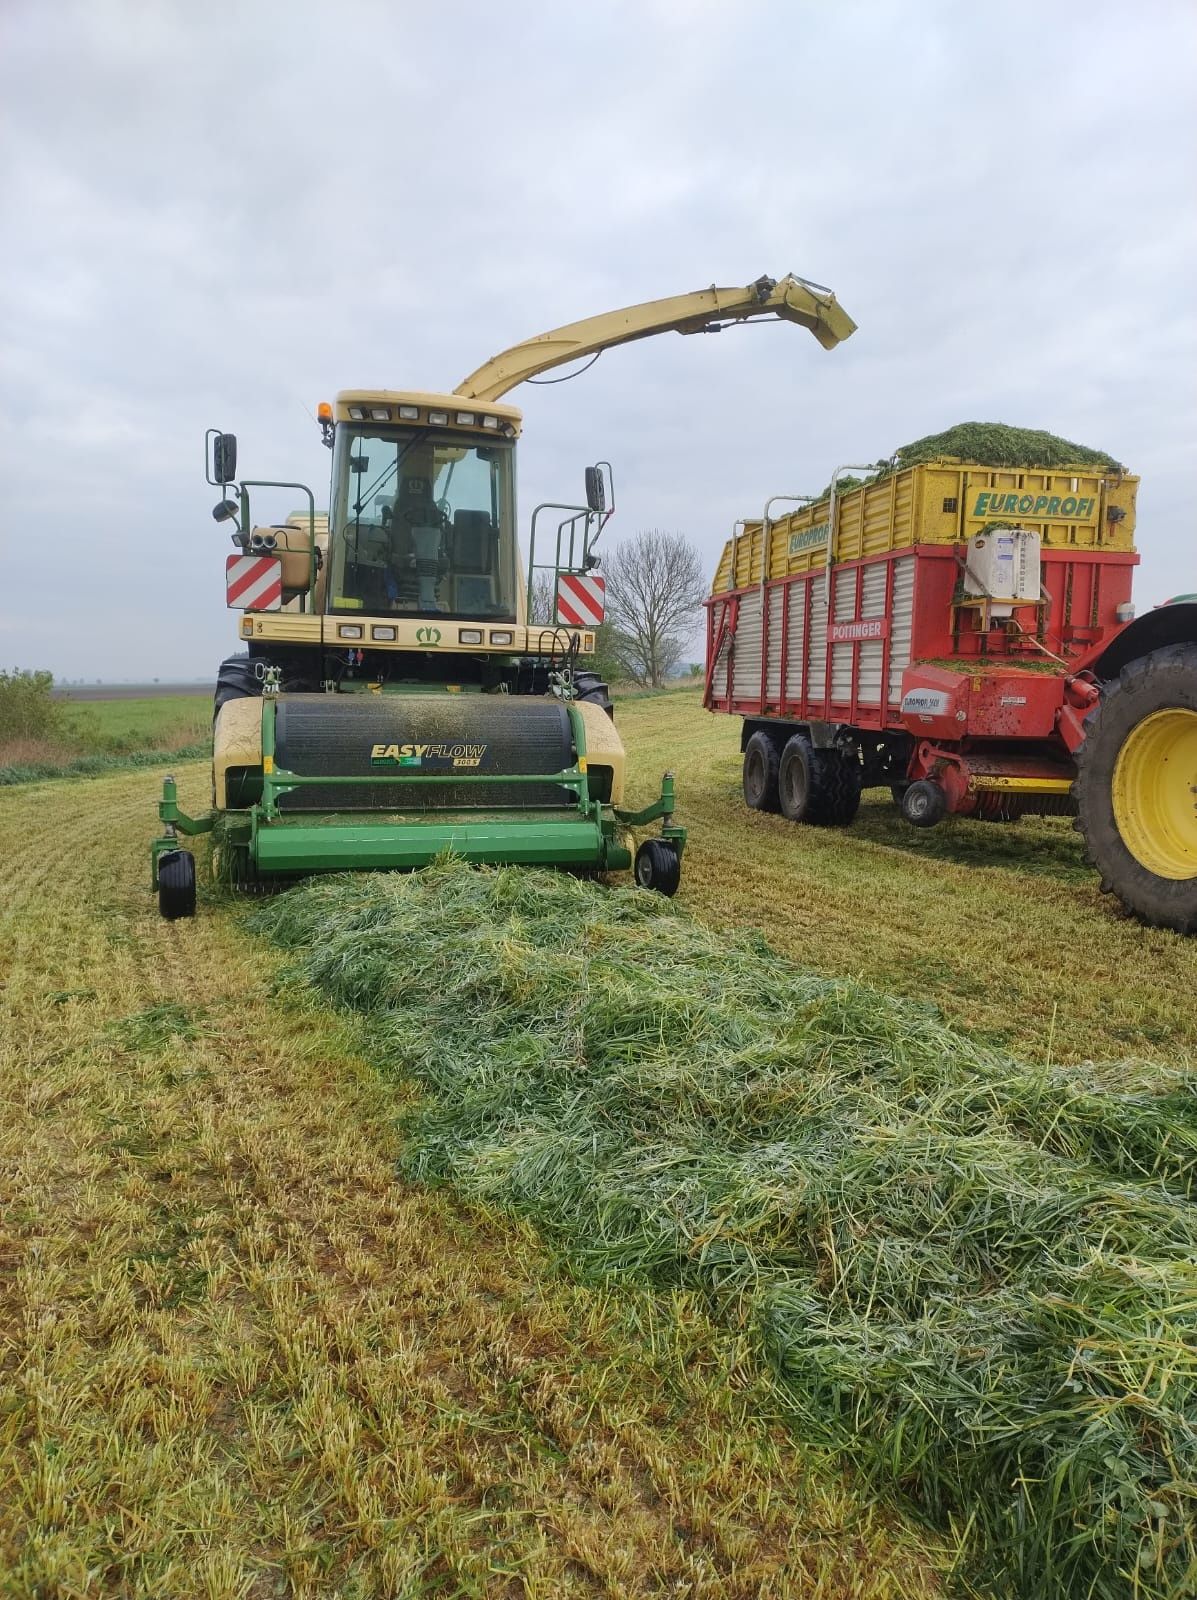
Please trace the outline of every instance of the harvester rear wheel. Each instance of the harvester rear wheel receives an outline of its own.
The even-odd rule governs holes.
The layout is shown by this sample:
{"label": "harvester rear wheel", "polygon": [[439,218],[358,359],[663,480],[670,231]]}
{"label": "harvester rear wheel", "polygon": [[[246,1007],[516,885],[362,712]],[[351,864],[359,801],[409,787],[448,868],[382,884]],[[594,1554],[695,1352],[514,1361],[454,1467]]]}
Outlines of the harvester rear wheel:
{"label": "harvester rear wheel", "polygon": [[1101,702],[1086,721],[1086,737],[1076,756],[1078,775],[1073,789],[1078,811],[1075,825],[1084,837],[1088,857],[1100,874],[1102,891],[1113,893],[1129,911],[1149,925],[1170,928],[1182,934],[1197,934],[1197,645],[1176,645],[1157,650],[1124,666],[1117,681],[1106,686]]}
{"label": "harvester rear wheel", "polygon": [[170,920],[194,916],[196,907],[196,873],[194,856],[187,850],[178,849],[166,852],[159,856],[157,865],[158,879],[159,911],[163,918]]}
{"label": "harvester rear wheel", "polygon": [[860,804],[863,770],[859,762],[835,749],[816,749],[806,734],[795,734],[787,742],[781,754],[779,770],[779,799],[781,811],[789,820],[819,826],[848,826],[855,818]]}
{"label": "harvester rear wheel", "polygon": [[635,860],[634,874],[638,886],[672,897],[679,886],[681,865],[677,850],[665,840],[652,838],[643,842],[638,848]]}
{"label": "harvester rear wheel", "polygon": [[749,739],[744,749],[742,776],[742,785],[745,802],[750,808],[769,813],[780,811],[779,774],[782,747],[774,737],[764,731],[756,731]]}

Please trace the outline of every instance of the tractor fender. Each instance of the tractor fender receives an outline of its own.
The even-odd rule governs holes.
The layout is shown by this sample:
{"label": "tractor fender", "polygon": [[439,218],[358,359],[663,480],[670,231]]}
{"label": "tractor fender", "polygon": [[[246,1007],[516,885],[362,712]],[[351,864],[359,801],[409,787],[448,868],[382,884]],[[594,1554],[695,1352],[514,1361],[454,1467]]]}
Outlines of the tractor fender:
{"label": "tractor fender", "polygon": [[1127,624],[1113,639],[1105,643],[1082,663],[1080,670],[1088,670],[1098,679],[1106,682],[1115,680],[1126,665],[1161,648],[1174,645],[1197,644],[1197,602],[1189,596],[1157,607]]}

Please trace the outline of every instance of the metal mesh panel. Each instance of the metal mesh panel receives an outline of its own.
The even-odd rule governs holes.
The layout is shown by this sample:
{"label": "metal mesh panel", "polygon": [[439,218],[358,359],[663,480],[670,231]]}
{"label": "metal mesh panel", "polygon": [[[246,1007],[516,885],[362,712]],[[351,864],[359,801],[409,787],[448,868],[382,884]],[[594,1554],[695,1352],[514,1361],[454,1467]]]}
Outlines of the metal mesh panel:
{"label": "metal mesh panel", "polygon": [[761,685],[762,619],[760,592],[758,588],[741,597],[734,647],[733,678],[734,692],[741,696],[759,698]]}
{"label": "metal mesh panel", "polygon": [[503,809],[574,805],[575,793],[556,784],[453,783],[453,774],[549,774],[571,767],[575,756],[568,713],[560,701],[520,696],[423,694],[389,695],[300,695],[280,697],[276,709],[276,767],[299,775],[365,777],[380,773],[409,773],[445,779],[417,784],[323,785],[295,790],[280,799],[280,808],[289,811],[412,811],[486,807]]}
{"label": "metal mesh panel", "polygon": [[900,557],[894,564],[893,592],[891,614],[891,647],[888,692],[890,705],[900,704],[902,677],[911,660],[915,578],[915,556]]}

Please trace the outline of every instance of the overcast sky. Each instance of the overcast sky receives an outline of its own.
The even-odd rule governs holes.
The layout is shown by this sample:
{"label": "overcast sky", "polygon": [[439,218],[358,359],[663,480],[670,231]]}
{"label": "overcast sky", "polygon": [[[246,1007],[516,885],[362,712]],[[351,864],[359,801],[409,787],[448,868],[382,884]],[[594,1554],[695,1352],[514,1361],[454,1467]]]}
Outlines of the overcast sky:
{"label": "overcast sky", "polygon": [[[0,0],[0,448],[4,487],[0,661],[87,679],[206,676],[237,644],[222,590],[228,532],[213,524],[201,460],[205,426],[236,431],[244,475],[309,480],[325,505],[329,460],[309,415],[341,386],[450,388],[497,349],[557,324],[635,301],[790,270],[832,286],[860,331],[830,354],[802,330],[778,323],[699,338],[665,337],[610,352],[574,383],[522,390],[521,525],[539,500],[577,497],[587,461],[614,462],[618,505],[612,540],[652,526],[685,532],[711,565],[736,516],[758,514],[768,494],[817,490],[837,462],[869,460],[960,420],[994,420],[1044,428],[1109,451],[1141,474],[1139,608],[1197,586],[1193,481],[1197,432],[1197,2],[974,4],[969,0],[764,4],[663,0],[611,4],[246,0],[53,3]],[[254,508],[272,516],[292,509],[287,495]]]}

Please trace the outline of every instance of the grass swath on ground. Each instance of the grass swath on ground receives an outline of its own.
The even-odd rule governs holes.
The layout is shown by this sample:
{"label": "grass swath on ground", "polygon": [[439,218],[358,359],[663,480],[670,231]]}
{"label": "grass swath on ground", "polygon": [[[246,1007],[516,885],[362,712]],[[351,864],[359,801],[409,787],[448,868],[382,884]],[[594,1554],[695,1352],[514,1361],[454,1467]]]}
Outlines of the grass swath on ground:
{"label": "grass swath on ground", "polygon": [[[159,924],[146,882],[159,770],[0,792],[0,1342],[0,1562],[8,1592],[199,1595],[440,1593],[649,1594],[682,1582],[693,1597],[796,1593],[825,1600],[906,1600],[936,1591],[945,1544],[845,1487],[780,1423],[780,1405],[741,1340],[714,1331],[699,1291],[626,1293],[580,1288],[558,1273],[528,1228],[397,1179],[396,1091],[363,1065],[350,1027],[295,999],[271,950],[240,932],[241,911],[207,898],[194,926]],[[746,810],[739,795],[738,722],[706,715],[691,690],[629,699],[617,708],[640,798],[672,767],[690,837],[680,899],[703,922],[764,933],[772,947],[823,977],[855,977],[939,1007],[974,1040],[1008,1046],[1032,1069],[1077,1064],[1076,1090],[1151,1087],[1150,1059],[1190,1067],[1197,1058],[1197,945],[1123,921],[1098,890],[1066,823],[965,824],[917,835],[880,792],[866,797],[859,825],[843,832],[808,831]],[[207,804],[207,767],[180,771],[184,805]]]}
{"label": "grass swath on ground", "polygon": [[1102,894],[1067,818],[1027,819],[1008,825],[952,820],[925,832],[903,822],[886,789],[867,791],[857,823],[846,829],[814,829],[747,809],[740,794],[740,719],[703,712],[697,692],[688,688],[621,704],[616,714],[631,754],[634,804],[647,801],[663,768],[676,771],[680,819],[690,830],[680,897],[704,921],[758,930],[780,953],[825,976],[857,976],[890,992],[936,1004],[953,1023],[1030,1061],[1107,1062],[1120,1082],[1130,1057],[1197,1065],[1197,940],[1141,927]]}
{"label": "grass swath on ground", "polygon": [[780,1374],[801,1435],[840,1448],[876,1484],[898,1489],[944,1528],[967,1526],[967,1571],[1006,1594],[1172,1600],[1197,1582],[1197,1244],[1197,1075],[1163,1068],[1127,1090],[1069,1068],[1029,1067],[953,1033],[930,1014],[848,980],[819,979],[777,958],[764,942],[708,928],[652,896],[519,869],[482,872],[449,863],[408,878],[328,878],[291,891],[256,912],[251,925],[297,955],[299,970],[322,996],[363,1016],[369,1053],[404,1094],[412,1077],[427,1091],[404,1115],[404,1170],[535,1223],[564,1248],[584,1278],[696,1291]]}

